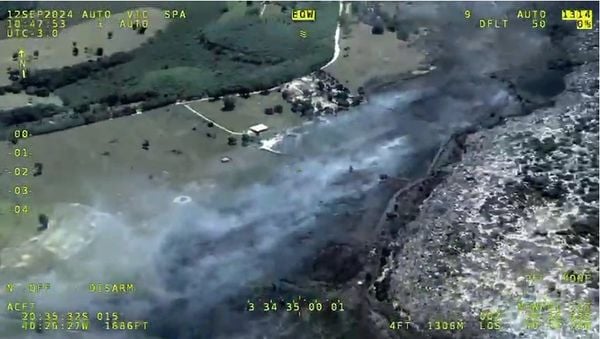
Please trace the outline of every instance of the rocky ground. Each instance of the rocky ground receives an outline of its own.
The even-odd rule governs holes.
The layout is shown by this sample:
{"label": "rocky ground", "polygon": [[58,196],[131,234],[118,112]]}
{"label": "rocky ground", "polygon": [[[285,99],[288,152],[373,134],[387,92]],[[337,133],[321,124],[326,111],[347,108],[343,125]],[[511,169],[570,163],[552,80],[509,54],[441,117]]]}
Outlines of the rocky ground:
{"label": "rocky ground", "polygon": [[[271,316],[253,322],[255,330],[238,337],[321,338],[531,338],[545,337],[597,338],[598,282],[598,31],[571,31],[555,24],[543,35],[533,35],[529,42],[545,52],[541,55],[524,57],[506,47],[524,42],[517,37],[531,33],[528,27],[513,34],[482,36],[481,30],[468,31],[453,21],[419,43],[430,52],[431,62],[440,65],[438,70],[422,77],[411,74],[394,81],[377,81],[365,86],[367,95],[392,89],[405,94],[413,89],[425,95],[401,111],[412,112],[401,118],[403,125],[416,118],[445,121],[451,128],[441,128],[439,134],[449,131],[453,133],[437,154],[426,154],[427,165],[411,177],[383,177],[378,191],[365,193],[372,206],[363,204],[345,212],[344,217],[323,222],[341,227],[347,235],[322,247],[301,272],[271,285],[270,293],[276,296],[310,295],[321,299],[340,298],[346,303],[346,313]],[[500,43],[496,49],[507,54],[475,58],[473,53],[493,50],[466,42]],[[484,100],[491,93],[506,93],[507,101],[496,107]],[[587,308],[591,310],[591,316],[575,325],[570,316]],[[452,32],[456,33],[457,46],[445,44]],[[444,326],[463,324],[464,328],[447,331]],[[576,326],[591,326],[595,331],[578,330]],[[455,115],[461,109],[467,113],[464,117]],[[481,314],[489,317],[480,322]],[[457,101],[467,105],[451,105]]]}
{"label": "rocky ground", "polygon": [[[374,311],[370,316],[380,328],[383,337],[396,335],[387,328],[389,321],[412,320],[410,327],[433,336],[465,338],[555,337],[560,334],[570,338],[598,337],[598,82],[597,31],[580,34],[575,38],[579,43],[569,52],[590,57],[566,77],[566,90],[555,99],[555,106],[537,110],[527,116],[510,118],[505,124],[469,135],[459,146],[464,153],[460,162],[440,169],[433,177],[441,182],[422,203],[414,220],[409,222],[401,216],[387,222],[387,226],[399,230],[392,244],[384,250],[381,274],[370,290],[377,299],[393,305],[394,311],[388,311],[384,317]],[[575,302],[586,303],[592,310],[589,320],[592,331],[578,330],[572,320]],[[445,331],[429,331],[430,322],[465,320],[465,330]],[[486,311],[496,312],[499,328],[494,330],[480,330],[479,315]],[[542,310],[537,324],[524,303],[549,302],[561,309],[554,311],[547,307]],[[565,281],[564,273],[579,275],[580,279],[575,283]],[[551,319],[553,312],[559,312],[562,323],[558,324]]]}

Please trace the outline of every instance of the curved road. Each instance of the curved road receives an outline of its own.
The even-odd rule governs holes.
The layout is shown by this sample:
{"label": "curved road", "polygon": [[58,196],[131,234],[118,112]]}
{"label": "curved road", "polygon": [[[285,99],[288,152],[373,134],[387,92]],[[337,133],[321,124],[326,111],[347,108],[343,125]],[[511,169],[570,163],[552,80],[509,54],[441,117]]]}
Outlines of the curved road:
{"label": "curved road", "polygon": [[[211,119],[199,112],[190,107],[188,104],[198,102],[208,101],[211,97],[206,97],[198,99],[192,100],[179,102],[174,105],[182,105],[192,112],[200,117],[205,120],[212,123],[217,127],[226,132],[233,135],[242,135],[244,132],[237,132],[230,130]],[[327,67],[334,63],[338,59],[340,52],[340,35],[341,27],[339,19],[342,16],[344,4],[340,0],[339,2],[338,21],[335,33],[334,40],[334,53],[330,61],[320,68],[322,70]],[[284,84],[282,84],[268,89],[269,92],[276,90]],[[255,95],[265,90],[259,90],[250,93],[250,95]],[[241,96],[237,92],[234,96]],[[263,13],[264,11],[264,5],[263,7]]]}

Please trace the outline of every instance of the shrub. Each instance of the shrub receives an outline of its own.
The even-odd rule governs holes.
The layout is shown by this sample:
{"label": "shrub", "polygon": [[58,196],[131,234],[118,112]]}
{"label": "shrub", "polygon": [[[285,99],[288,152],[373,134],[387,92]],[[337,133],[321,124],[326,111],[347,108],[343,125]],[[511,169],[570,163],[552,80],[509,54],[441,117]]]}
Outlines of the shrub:
{"label": "shrub", "polygon": [[233,97],[229,96],[223,98],[223,106],[222,111],[230,111],[234,110],[235,106],[235,100]]}
{"label": "shrub", "polygon": [[382,35],[384,32],[384,28],[383,23],[380,22],[376,22],[372,27],[371,33],[374,35]]}

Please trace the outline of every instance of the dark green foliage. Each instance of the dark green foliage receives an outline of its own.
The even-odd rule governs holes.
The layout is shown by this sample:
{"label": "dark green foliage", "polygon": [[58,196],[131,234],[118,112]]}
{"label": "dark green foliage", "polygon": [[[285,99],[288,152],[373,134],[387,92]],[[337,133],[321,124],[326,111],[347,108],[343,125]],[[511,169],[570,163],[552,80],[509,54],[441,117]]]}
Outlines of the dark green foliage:
{"label": "dark green foliage", "polygon": [[277,105],[275,105],[273,109],[275,113],[281,114],[283,111],[283,106],[279,104]]}
{"label": "dark green foliage", "polygon": [[36,88],[35,91],[35,95],[41,97],[48,97],[50,93],[50,92],[47,88],[43,87],[41,88]]}
{"label": "dark green foliage", "polygon": [[[162,32],[157,33],[152,44],[147,43],[130,52],[100,57],[97,61],[85,62],[60,69],[34,71],[24,79],[15,74],[13,87],[7,86],[4,91],[17,92],[30,86],[34,86],[36,95],[47,96],[52,92],[60,96],[65,104],[80,110],[81,105],[103,103],[113,106],[113,116],[121,114],[115,106],[141,102],[141,109],[146,110],[171,104],[178,99],[193,98],[208,96],[221,97],[240,92],[245,93],[265,89],[318,69],[330,58],[333,51],[332,41],[335,28],[338,5],[333,3],[316,3],[310,5],[319,11],[321,18],[315,23],[290,24],[289,14],[270,13],[261,19],[252,11],[249,16],[239,16],[232,20],[217,20],[225,11],[227,4],[216,2],[181,3],[181,7],[192,20],[175,20]],[[43,133],[105,118],[101,112],[84,117],[77,114],[64,119],[53,119],[55,125],[39,124],[34,127]],[[299,28],[310,29],[311,39],[297,39],[297,32]],[[72,48],[78,54],[81,47],[74,42]],[[133,108],[124,108],[123,115],[131,114]],[[37,114],[26,114],[26,121]],[[109,31],[106,38],[111,39],[114,35]],[[256,4],[250,8],[261,10]],[[7,114],[0,113],[7,121]],[[174,59],[173,51],[178,51]]]}
{"label": "dark green foliage", "polygon": [[237,139],[235,137],[231,136],[229,137],[228,138],[228,145],[233,146],[237,144]]}
{"label": "dark green foliage", "polygon": [[78,113],[82,113],[88,111],[89,109],[89,104],[82,104],[80,105],[79,105],[74,108],[74,112]]}
{"label": "dark green foliage", "polygon": [[115,66],[127,62],[133,58],[132,54],[119,52],[107,57],[103,57],[96,61],[82,63],[71,66],[67,66],[57,70],[40,70],[33,72],[26,78],[20,81],[25,86],[45,87],[52,90],[71,84],[77,81],[88,77],[92,74]]}
{"label": "dark green foliage", "polygon": [[102,56],[103,54],[103,49],[104,48],[100,47],[98,48],[97,48],[95,53],[97,57],[98,56]]}
{"label": "dark green foliage", "polygon": [[344,100],[348,99],[348,94],[345,92],[339,92],[336,94],[336,98],[339,100]]}
{"label": "dark green foliage", "polygon": [[136,109],[130,106],[123,106],[113,111],[113,117],[117,118],[120,117],[131,115],[136,113]]}
{"label": "dark green foliage", "polygon": [[23,87],[21,84],[17,83],[12,83],[12,84],[5,87],[6,92],[16,94],[20,93],[23,89]]}
{"label": "dark green foliage", "polygon": [[111,94],[99,101],[105,103],[109,106],[115,106],[119,101],[119,97],[116,93],[112,93],[114,94]]}
{"label": "dark green foliage", "polygon": [[43,164],[39,162],[35,162],[34,165],[33,177],[38,176],[43,174]]}
{"label": "dark green foliage", "polygon": [[44,230],[48,228],[49,218],[44,214],[39,214],[38,216],[38,220],[40,225],[38,228],[38,230]]}
{"label": "dark green foliage", "polygon": [[384,33],[384,24],[385,26],[384,20],[380,17],[376,19],[374,24],[373,24],[371,32],[375,35],[379,35]]}
{"label": "dark green foliage", "polygon": [[264,111],[265,114],[268,115],[272,115],[273,113],[273,108],[265,108]]}
{"label": "dark green foliage", "polygon": [[144,111],[150,110],[155,108],[162,107],[175,103],[177,99],[176,97],[172,95],[168,95],[168,96],[157,97],[149,100],[144,101],[141,105],[141,109]]}
{"label": "dark green foliage", "polygon": [[37,105],[33,106],[26,106],[4,111],[0,111],[0,123],[4,126],[10,126],[28,122],[37,121],[43,118],[52,116],[59,113],[63,113],[67,111],[66,108],[54,105]]}
{"label": "dark green foliage", "polygon": [[230,111],[234,110],[235,106],[235,100],[233,97],[229,96],[223,98],[223,106],[222,111]]}

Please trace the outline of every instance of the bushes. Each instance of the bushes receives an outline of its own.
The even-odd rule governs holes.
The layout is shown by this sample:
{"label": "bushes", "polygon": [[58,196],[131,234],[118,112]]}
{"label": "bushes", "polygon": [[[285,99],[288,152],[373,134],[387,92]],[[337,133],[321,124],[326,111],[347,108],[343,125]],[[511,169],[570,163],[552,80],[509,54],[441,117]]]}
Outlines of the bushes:
{"label": "bushes", "polygon": [[79,105],[74,108],[74,112],[77,113],[83,113],[88,111],[89,109],[89,104],[82,104],[80,105]]}
{"label": "bushes", "polygon": [[37,105],[35,106],[26,106],[4,111],[0,111],[0,123],[6,126],[14,125],[29,122],[37,121],[47,117],[53,116],[53,115],[66,112],[66,108],[54,105]]}
{"label": "bushes", "polygon": [[223,98],[223,106],[222,111],[230,111],[234,110],[235,106],[235,100],[233,97],[229,96]]}
{"label": "bushes", "polygon": [[47,87],[50,91],[74,83],[79,80],[89,77],[93,73],[125,63],[132,60],[133,56],[129,53],[119,52],[107,57],[102,57],[95,61],[81,63],[71,66],[66,66],[59,70],[40,70],[33,72],[27,77],[19,82],[24,86]]}
{"label": "bushes", "polygon": [[[36,88],[35,91],[35,95],[39,97],[48,97],[50,93],[50,92],[47,88],[43,87],[39,88]],[[63,104],[68,105],[68,103],[67,102],[63,102]]]}
{"label": "bushes", "polygon": [[372,27],[371,33],[374,35],[380,35],[384,33],[384,26],[383,22],[378,20]]}
{"label": "bushes", "polygon": [[23,87],[21,84],[17,83],[14,83],[5,87],[6,92],[16,94],[20,93],[23,89]]}
{"label": "bushes", "polygon": [[151,110],[152,109],[169,105],[175,103],[177,99],[174,95],[169,95],[167,96],[159,97],[149,100],[143,102],[140,107],[143,111]]}

